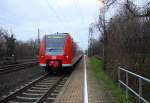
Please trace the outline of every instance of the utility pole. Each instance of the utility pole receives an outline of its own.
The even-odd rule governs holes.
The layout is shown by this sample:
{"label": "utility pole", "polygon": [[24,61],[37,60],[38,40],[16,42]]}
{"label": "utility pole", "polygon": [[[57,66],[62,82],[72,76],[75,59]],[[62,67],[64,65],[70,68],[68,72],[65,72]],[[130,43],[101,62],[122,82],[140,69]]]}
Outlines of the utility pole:
{"label": "utility pole", "polygon": [[103,0],[104,7],[103,10],[103,22],[104,36],[104,46],[103,50],[104,64],[104,69],[106,69],[106,65],[107,61],[106,59],[107,59],[106,57],[107,53],[106,55],[107,42],[107,34],[106,30],[105,17],[105,13],[106,9],[105,5],[106,7],[105,3],[106,5],[105,0]]}
{"label": "utility pole", "polygon": [[38,42],[40,45],[40,29],[38,27]]}
{"label": "utility pole", "polygon": [[91,24],[89,28],[88,41],[88,54],[89,56],[93,55],[93,24]]}
{"label": "utility pole", "polygon": [[90,33],[89,31],[88,38],[88,47],[87,54],[89,57],[90,51]]}

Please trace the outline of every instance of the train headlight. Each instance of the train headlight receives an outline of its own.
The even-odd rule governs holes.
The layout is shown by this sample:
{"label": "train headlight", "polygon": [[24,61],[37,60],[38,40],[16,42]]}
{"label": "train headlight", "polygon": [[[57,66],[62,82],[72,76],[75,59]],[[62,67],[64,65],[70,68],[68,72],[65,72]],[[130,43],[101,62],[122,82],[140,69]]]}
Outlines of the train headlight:
{"label": "train headlight", "polygon": [[70,56],[66,56],[64,57],[68,59],[69,57]]}
{"label": "train headlight", "polygon": [[44,58],[45,56],[42,52],[40,56],[42,58]]}

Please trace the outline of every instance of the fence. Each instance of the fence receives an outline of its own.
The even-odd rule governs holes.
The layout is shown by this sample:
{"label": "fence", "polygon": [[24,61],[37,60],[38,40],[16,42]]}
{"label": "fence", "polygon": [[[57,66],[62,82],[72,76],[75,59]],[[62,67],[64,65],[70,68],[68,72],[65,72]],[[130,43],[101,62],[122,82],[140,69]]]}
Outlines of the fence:
{"label": "fence", "polygon": [[[143,81],[150,83],[150,79],[148,79],[139,75],[132,72],[121,67],[119,67],[118,70],[118,78],[119,86],[120,88],[121,84],[126,88],[126,98],[128,98],[128,91],[130,91],[138,97],[139,101],[139,103],[141,103],[142,100],[144,103],[149,103],[148,100],[145,99],[142,95],[142,85]],[[138,84],[139,82],[138,87],[138,93],[135,91],[130,87],[129,88],[128,81],[128,77],[129,75],[128,74],[135,76],[137,79],[138,77]],[[124,82],[122,81],[120,75],[120,74],[122,70],[125,74],[126,81]]]}

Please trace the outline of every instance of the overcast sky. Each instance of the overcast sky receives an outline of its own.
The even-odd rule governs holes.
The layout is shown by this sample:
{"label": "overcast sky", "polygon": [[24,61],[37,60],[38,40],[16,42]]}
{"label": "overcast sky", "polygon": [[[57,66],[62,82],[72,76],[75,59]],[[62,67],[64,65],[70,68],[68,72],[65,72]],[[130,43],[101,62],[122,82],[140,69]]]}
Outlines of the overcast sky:
{"label": "overcast sky", "polygon": [[1,0],[0,11],[0,26],[11,31],[15,33],[17,39],[22,40],[27,40],[31,38],[37,38],[37,30],[39,27],[41,38],[44,33],[52,34],[50,33],[61,32],[68,32],[71,34],[75,41],[77,41],[82,49],[86,49],[87,47],[88,28],[90,23],[95,21],[95,19],[97,19],[100,7],[98,0]]}

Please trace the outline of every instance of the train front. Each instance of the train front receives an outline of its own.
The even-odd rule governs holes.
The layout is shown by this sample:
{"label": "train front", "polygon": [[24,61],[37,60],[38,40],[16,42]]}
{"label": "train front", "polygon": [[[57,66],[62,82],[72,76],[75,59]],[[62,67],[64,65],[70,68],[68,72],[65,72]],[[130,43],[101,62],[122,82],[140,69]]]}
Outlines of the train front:
{"label": "train front", "polygon": [[53,72],[60,72],[62,68],[65,64],[71,64],[71,60],[70,56],[71,57],[69,52],[68,51],[70,50],[68,50],[70,46],[69,47],[67,46],[68,44],[71,45],[71,43],[66,43],[69,42],[70,40],[68,41],[68,36],[64,34],[62,35],[63,34],[58,34],[56,35],[45,35],[45,36],[42,42],[42,46],[40,52],[41,52],[40,55],[41,53],[40,60],[40,65],[45,67],[46,71]]}

